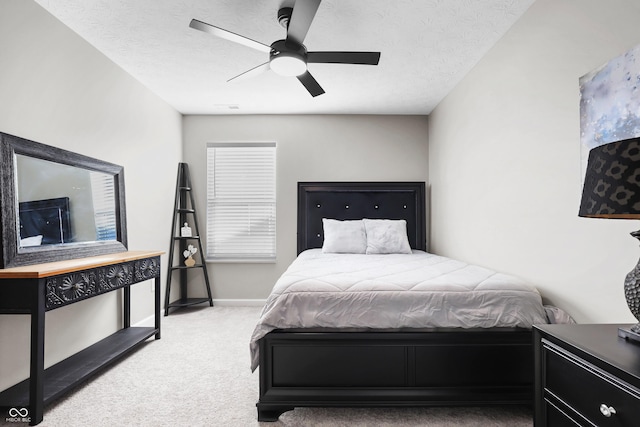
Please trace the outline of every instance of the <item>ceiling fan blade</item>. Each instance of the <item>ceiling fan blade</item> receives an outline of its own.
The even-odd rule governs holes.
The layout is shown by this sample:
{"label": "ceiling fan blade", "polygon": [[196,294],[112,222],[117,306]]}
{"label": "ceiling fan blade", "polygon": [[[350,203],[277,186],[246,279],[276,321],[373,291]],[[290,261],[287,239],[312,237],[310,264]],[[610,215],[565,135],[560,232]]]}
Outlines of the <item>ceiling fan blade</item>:
{"label": "ceiling fan blade", "polygon": [[300,45],[302,45],[313,19],[320,4],[321,0],[297,0],[294,5],[287,31],[287,41],[291,40]]}
{"label": "ceiling fan blade", "polygon": [[374,65],[378,65],[380,57],[380,52],[307,52],[307,63],[338,63],[353,64]]}
{"label": "ceiling fan blade", "polygon": [[299,76],[297,76],[298,80],[302,83],[311,95],[313,97],[323,94],[325,92],[312,75],[308,71],[303,74]]}
{"label": "ceiling fan blade", "polygon": [[240,81],[257,76],[259,74],[270,69],[269,62],[267,62],[257,66],[230,79],[226,82],[236,81]]}
{"label": "ceiling fan blade", "polygon": [[271,49],[270,47],[259,42],[237,34],[214,26],[198,20],[192,19],[189,26],[194,29],[209,33],[218,37],[241,44],[254,49],[264,52],[269,53]]}

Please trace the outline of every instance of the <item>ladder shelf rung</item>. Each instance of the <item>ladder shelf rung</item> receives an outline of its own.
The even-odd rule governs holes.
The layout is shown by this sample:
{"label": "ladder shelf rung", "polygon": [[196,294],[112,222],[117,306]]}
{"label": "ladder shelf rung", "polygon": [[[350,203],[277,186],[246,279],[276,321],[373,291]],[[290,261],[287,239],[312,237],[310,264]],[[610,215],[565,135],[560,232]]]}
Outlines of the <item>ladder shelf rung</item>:
{"label": "ladder shelf rung", "polygon": [[185,299],[180,299],[169,304],[168,307],[170,308],[179,307],[183,307],[204,303],[210,303],[210,299],[208,298],[187,298]]}
{"label": "ladder shelf rung", "polygon": [[178,270],[183,269],[202,268],[205,266],[202,264],[196,264],[194,265],[189,267],[189,266],[178,265],[176,266],[172,266],[171,269]]}

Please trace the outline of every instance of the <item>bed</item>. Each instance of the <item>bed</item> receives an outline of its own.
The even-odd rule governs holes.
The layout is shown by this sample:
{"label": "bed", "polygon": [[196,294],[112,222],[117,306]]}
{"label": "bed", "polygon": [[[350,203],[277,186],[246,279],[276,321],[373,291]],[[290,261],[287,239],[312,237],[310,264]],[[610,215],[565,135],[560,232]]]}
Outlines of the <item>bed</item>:
{"label": "bed", "polygon": [[[504,293],[509,276],[426,253],[425,185],[419,182],[321,182],[298,184],[298,257],[276,284],[252,337],[252,370],[259,366],[260,392],[257,407],[259,421],[276,421],[283,412],[299,407],[360,407],[531,404],[533,396],[533,359],[531,323],[548,323],[539,293],[522,282]],[[357,223],[363,218],[391,220],[405,224],[409,247],[407,254],[343,254],[323,253],[325,219]],[[464,292],[444,292],[454,298],[444,299],[425,285],[449,288],[442,281],[448,274],[458,286],[482,293],[479,303],[486,309],[480,320],[456,315],[456,295],[466,298]],[[440,314],[423,317],[403,314],[401,320],[370,324],[371,319],[385,319],[388,312],[416,313],[416,300],[427,294]],[[431,270],[422,270],[424,263],[433,264],[438,272],[447,272],[427,280],[420,278]],[[371,290],[380,290],[396,299],[379,301]],[[332,306],[324,316],[317,315],[319,306]],[[329,290],[342,287],[341,292],[333,301]],[[336,324],[330,319],[338,314],[349,314]],[[496,303],[504,309],[494,316],[492,310]],[[338,272],[343,268],[353,270],[341,276]],[[363,300],[368,310],[356,305]],[[466,284],[471,276],[477,282]],[[496,323],[494,317],[507,320]],[[393,286],[405,287],[397,292]]]}

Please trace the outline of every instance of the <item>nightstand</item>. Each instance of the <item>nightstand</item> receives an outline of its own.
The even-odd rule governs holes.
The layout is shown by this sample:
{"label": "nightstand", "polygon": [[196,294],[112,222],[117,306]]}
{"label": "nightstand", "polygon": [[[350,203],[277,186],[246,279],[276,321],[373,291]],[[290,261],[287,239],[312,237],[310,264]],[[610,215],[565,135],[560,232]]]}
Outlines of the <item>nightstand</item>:
{"label": "nightstand", "polygon": [[535,408],[534,423],[535,427],[598,426],[636,427],[640,425],[640,346],[617,336],[620,325],[606,324],[574,325],[534,325],[535,377]]}

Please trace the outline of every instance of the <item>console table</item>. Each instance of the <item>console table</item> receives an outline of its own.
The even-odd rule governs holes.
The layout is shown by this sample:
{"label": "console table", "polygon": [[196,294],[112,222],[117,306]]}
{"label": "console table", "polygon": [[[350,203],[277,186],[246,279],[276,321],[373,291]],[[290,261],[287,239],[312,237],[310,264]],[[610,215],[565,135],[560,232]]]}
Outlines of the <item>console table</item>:
{"label": "console table", "polygon": [[[154,335],[156,339],[160,339],[160,255],[164,252],[138,251],[128,251],[119,253],[5,269],[0,269],[0,314],[29,314],[31,318],[30,378],[0,393],[0,420],[7,418],[17,418],[35,425],[42,421],[44,406],[108,365],[122,357]],[[123,328],[115,333],[45,370],[44,363],[45,312],[118,289],[123,289]],[[155,279],[155,327],[130,327],[130,285],[150,279]]]}

